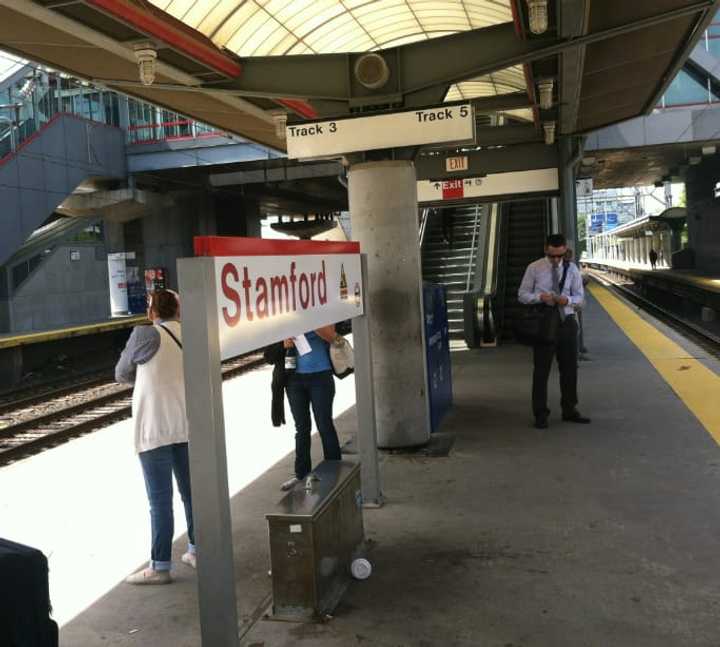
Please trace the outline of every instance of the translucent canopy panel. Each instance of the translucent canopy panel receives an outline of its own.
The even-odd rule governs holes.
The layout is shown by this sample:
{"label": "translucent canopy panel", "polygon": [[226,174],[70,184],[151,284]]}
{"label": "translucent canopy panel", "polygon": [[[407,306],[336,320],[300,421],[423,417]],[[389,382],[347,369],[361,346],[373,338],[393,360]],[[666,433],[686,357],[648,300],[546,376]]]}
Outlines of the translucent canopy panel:
{"label": "translucent canopy panel", "polygon": [[[157,6],[213,40],[218,46],[227,48],[242,57],[370,51],[513,21],[509,0],[150,0]],[[460,99],[524,90],[525,83],[521,68],[514,68],[452,87],[447,98]]]}
{"label": "translucent canopy panel", "polygon": [[[467,99],[524,91],[526,87],[524,72],[520,65],[502,70],[498,72],[484,76],[451,86],[450,90],[446,96],[446,101],[459,101]],[[518,118],[530,121],[534,118],[531,109],[520,109],[505,112]]]}
{"label": "translucent canopy panel", "polygon": [[14,56],[4,51],[0,51],[0,83],[20,70],[27,65],[27,61]]}

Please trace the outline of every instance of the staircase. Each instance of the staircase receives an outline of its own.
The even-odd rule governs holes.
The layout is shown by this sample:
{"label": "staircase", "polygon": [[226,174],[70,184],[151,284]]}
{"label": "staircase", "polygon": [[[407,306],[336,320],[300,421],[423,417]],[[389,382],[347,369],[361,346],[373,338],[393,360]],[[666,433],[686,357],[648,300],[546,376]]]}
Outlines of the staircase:
{"label": "staircase", "polygon": [[543,256],[545,239],[547,228],[547,202],[542,199],[502,204],[500,243],[500,272],[498,284],[495,315],[500,339],[504,341],[512,340],[512,323],[521,306],[518,300],[518,290],[527,265]]}
{"label": "staircase", "polygon": [[477,229],[481,223],[484,205],[472,205],[454,209],[453,243],[451,247],[443,240],[442,227],[442,210],[436,210],[429,216],[422,248],[422,273],[424,281],[445,285],[447,292],[447,301],[450,339],[463,339],[463,295],[468,289],[472,289],[477,255]]}
{"label": "staircase", "polygon": [[125,151],[123,131],[118,128],[88,121],[71,115],[58,113],[22,143],[0,160],[0,201],[4,207],[0,226],[0,265],[5,264],[29,237],[32,232],[43,224],[54,211],[76,188],[82,181],[92,177],[125,178]]}

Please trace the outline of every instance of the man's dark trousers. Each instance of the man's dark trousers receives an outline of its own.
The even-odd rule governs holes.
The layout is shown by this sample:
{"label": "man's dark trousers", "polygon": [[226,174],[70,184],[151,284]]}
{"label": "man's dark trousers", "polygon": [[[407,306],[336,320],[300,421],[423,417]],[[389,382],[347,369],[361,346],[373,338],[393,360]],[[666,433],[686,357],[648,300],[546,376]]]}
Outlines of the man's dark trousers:
{"label": "man's dark trousers", "polygon": [[564,415],[571,415],[575,410],[578,402],[577,393],[577,349],[578,325],[575,315],[566,316],[560,327],[557,344],[539,345],[534,346],[534,364],[532,397],[533,411],[536,418],[546,418],[549,413],[547,402],[547,389],[548,379],[552,364],[553,357],[557,357],[560,375],[561,399],[562,411]]}

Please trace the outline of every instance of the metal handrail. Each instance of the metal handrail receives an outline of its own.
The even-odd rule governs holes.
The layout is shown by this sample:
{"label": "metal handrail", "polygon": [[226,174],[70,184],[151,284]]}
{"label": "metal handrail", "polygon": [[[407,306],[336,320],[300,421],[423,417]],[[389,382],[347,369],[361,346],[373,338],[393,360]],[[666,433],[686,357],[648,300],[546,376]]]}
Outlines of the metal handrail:
{"label": "metal handrail", "polygon": [[423,208],[421,214],[421,220],[419,234],[419,245],[421,249],[424,242],[425,233],[427,228],[427,223],[431,209],[429,208]]}
{"label": "metal handrail", "polygon": [[476,244],[479,214],[479,205],[476,204],[475,209],[475,213],[470,255],[466,282],[466,291],[470,290],[471,277],[474,269],[474,261],[476,254]]}
{"label": "metal handrail", "polygon": [[15,129],[15,123],[10,119],[4,116],[0,116],[0,121],[8,124],[7,132],[9,133],[10,137],[10,142],[11,152],[14,152],[16,149],[14,127]]}
{"label": "metal handrail", "polygon": [[498,230],[499,226],[498,217],[498,212],[499,208],[498,203],[493,203],[490,208],[489,219],[488,244],[488,252],[485,269],[485,281],[484,294],[488,295],[496,293],[497,285],[498,273],[497,269],[500,263],[500,250]]}

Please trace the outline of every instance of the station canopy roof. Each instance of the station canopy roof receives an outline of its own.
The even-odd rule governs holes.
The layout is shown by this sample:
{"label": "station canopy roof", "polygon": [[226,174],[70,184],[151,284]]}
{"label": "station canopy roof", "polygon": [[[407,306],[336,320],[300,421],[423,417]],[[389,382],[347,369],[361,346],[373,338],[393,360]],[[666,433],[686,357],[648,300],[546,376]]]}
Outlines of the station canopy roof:
{"label": "station canopy roof", "polygon": [[[277,127],[277,110],[287,112],[289,122],[433,106],[445,101],[472,100],[479,114],[504,114],[528,131],[506,129],[503,135],[483,131],[501,146],[506,135],[512,144],[543,140],[543,124],[555,123],[557,135],[577,135],[650,112],[720,6],[720,0],[547,0],[548,24],[542,34],[531,33],[528,0],[0,0],[0,48],[170,109],[282,151],[284,142]],[[370,86],[356,73],[359,60],[368,52],[379,52],[389,73],[382,86]],[[136,50],[149,42],[157,52],[156,82],[147,86],[139,82]],[[552,79],[552,106],[540,106],[538,82]]]}
{"label": "station canopy roof", "polygon": [[[204,0],[150,0],[154,5],[208,37],[218,46],[230,50],[240,57],[302,55],[374,51],[513,21],[510,0],[238,0],[215,2]],[[446,101],[456,101],[527,90],[522,66],[515,66],[452,85],[447,92]],[[507,111],[524,120],[532,121],[531,109],[516,109]]]}

